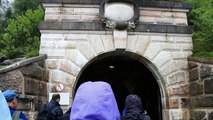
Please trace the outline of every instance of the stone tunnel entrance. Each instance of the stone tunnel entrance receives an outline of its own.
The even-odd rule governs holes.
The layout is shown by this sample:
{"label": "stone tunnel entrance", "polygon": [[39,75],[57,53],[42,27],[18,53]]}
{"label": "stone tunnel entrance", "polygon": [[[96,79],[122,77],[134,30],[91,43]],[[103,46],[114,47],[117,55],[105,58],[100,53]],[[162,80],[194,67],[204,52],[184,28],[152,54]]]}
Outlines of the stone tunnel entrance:
{"label": "stone tunnel entrance", "polygon": [[114,52],[106,53],[97,57],[88,63],[82,70],[78,77],[76,82],[75,91],[77,90],[77,89],[80,85],[81,84],[86,81],[105,81],[111,84],[113,90],[117,101],[120,112],[121,114],[125,104],[125,99],[128,94],[136,94],[140,96],[142,100],[143,107],[148,113],[153,120],[161,120],[162,118],[161,98],[160,91],[158,84],[155,77],[153,75],[151,71],[147,68],[145,64],[141,63],[139,60],[139,56],[134,53],[129,53],[116,50],[118,51]]}

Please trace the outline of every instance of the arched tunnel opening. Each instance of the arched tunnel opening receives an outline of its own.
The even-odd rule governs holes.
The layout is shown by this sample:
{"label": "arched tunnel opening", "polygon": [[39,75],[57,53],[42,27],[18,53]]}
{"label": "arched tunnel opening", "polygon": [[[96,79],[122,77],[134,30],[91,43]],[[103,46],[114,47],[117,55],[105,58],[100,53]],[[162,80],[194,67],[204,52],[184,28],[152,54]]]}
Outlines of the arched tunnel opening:
{"label": "arched tunnel opening", "polygon": [[142,101],[143,108],[147,111],[147,113],[151,118],[153,120],[161,120],[162,118],[162,110],[161,99],[160,90],[157,82],[151,71],[143,64],[136,59],[131,58],[125,55],[113,55],[111,56],[101,57],[95,60],[88,65],[86,67],[77,78],[77,82],[75,88],[75,93],[77,89],[83,82],[90,81],[104,81],[110,84],[112,88],[115,95],[116,99],[120,112],[121,114],[126,103],[125,102],[126,96],[129,94],[135,94],[140,96]]}

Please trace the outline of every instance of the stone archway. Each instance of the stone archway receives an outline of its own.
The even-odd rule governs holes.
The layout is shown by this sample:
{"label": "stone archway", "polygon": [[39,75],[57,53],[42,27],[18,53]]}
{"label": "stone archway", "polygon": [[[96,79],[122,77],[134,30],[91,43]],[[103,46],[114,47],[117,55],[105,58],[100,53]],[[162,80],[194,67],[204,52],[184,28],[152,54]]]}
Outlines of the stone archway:
{"label": "stone archway", "polygon": [[125,99],[128,94],[135,94],[139,95],[142,99],[143,107],[154,120],[162,120],[162,97],[164,93],[160,93],[161,91],[159,86],[158,79],[160,78],[155,78],[157,73],[151,73],[157,70],[149,71],[156,68],[150,68],[150,63],[142,57],[134,53],[121,50],[115,50],[115,51],[102,54],[96,57],[89,62],[82,69],[78,76],[74,88],[75,92],[79,86],[84,82],[89,81],[105,81],[111,84],[113,90],[117,101],[120,112],[122,113],[122,109],[124,108],[125,103]]}
{"label": "stone archway", "polygon": [[[44,1],[43,5],[45,9],[45,16],[44,21],[39,24],[41,35],[40,54],[47,54],[46,67],[50,71],[49,80],[49,87],[48,92],[53,92],[51,88],[59,82],[65,85],[64,93],[71,93],[74,91],[74,87],[79,83],[84,71],[92,71],[98,62],[102,65],[107,61],[112,58],[118,63],[123,62],[128,58],[128,66],[141,66],[139,70],[141,73],[145,68],[153,79],[153,83],[159,86],[157,90],[160,95],[159,97],[161,109],[159,108],[161,112],[163,120],[172,120],[176,119],[180,120],[185,119],[190,119],[188,106],[189,100],[189,83],[188,61],[187,59],[192,53],[193,46],[192,41],[192,28],[188,26],[186,14],[192,6],[186,3],[172,2],[143,1],[138,1],[139,9],[140,11],[139,22],[134,29],[123,31],[114,30],[106,28],[101,21],[100,12],[99,14],[100,1],[89,0],[83,1],[75,1],[71,0],[65,1],[61,0],[57,1]],[[117,53],[121,54],[121,60],[111,56]],[[69,97],[71,105],[73,97],[71,94]],[[139,73],[136,79],[140,79],[142,77]],[[103,69],[103,67],[99,65],[99,69]],[[147,82],[150,86],[153,84]],[[100,73],[101,76],[105,75]]]}

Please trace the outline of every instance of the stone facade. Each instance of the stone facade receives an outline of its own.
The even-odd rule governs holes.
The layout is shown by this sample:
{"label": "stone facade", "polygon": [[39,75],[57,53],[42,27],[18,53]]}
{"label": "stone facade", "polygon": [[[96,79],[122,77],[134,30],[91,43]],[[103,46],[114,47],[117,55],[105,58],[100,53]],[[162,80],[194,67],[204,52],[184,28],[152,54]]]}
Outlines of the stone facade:
{"label": "stone facade", "polygon": [[202,120],[200,119],[212,120],[213,118],[213,62],[209,60],[195,59],[190,59],[189,64],[189,94],[190,98],[189,100],[190,102],[189,107],[191,119],[195,120],[196,119]]}
{"label": "stone facade", "polygon": [[[25,111],[28,115],[30,119],[34,119],[36,114],[35,110],[38,110],[38,106],[47,101],[47,94],[51,92],[56,92],[55,86],[58,82],[64,84],[64,88],[63,93],[70,93],[70,105],[61,107],[67,108],[71,105],[73,98],[73,94],[77,84],[84,71],[92,62],[105,56],[111,56],[123,54],[128,54],[124,57],[134,58],[150,70],[154,77],[156,82],[159,87],[161,107],[160,107],[162,114],[158,119],[167,120],[198,120],[202,119],[209,120],[213,120],[213,86],[212,82],[213,70],[213,62],[210,61],[188,58],[192,53],[193,48],[192,41],[192,28],[188,26],[186,14],[192,6],[190,4],[175,2],[144,1],[138,0],[138,4],[140,8],[140,19],[135,29],[131,29],[125,32],[107,28],[100,20],[99,13],[99,8],[100,0],[43,0],[43,4],[45,11],[45,16],[44,21],[40,23],[39,27],[41,34],[40,54],[47,54],[47,59],[45,56],[34,59],[16,64],[0,71],[0,89],[6,89],[11,88],[17,90],[20,94],[21,105],[20,109]],[[45,59],[45,65],[41,62]],[[152,88],[154,86],[147,86]]]}
{"label": "stone facade", "polygon": [[19,104],[18,109],[19,110],[23,111],[27,116],[29,120],[35,120],[35,119],[37,115],[37,111],[40,109],[41,105],[47,102],[47,85],[49,74],[44,65],[45,60],[47,56],[43,55],[38,57],[28,59],[18,62],[15,63],[2,69],[0,69],[0,89],[3,91],[8,89],[12,89],[17,91]]}
{"label": "stone facade", "polygon": [[44,21],[39,26],[41,34],[41,41],[40,54],[47,54],[48,56],[46,62],[47,68],[50,72],[49,80],[52,85],[62,82],[66,88],[63,92],[71,93],[70,99],[73,100],[72,93],[78,81],[77,79],[80,75],[80,74],[88,63],[95,58],[105,53],[112,52],[121,49],[128,52],[137,54],[142,59],[146,59],[146,67],[150,69],[155,77],[161,91],[162,111],[162,119],[167,120],[182,120],[190,118],[189,103],[189,81],[188,62],[187,58],[192,54],[193,45],[192,44],[192,32],[190,27],[187,22],[187,13],[192,5],[184,3],[162,2],[155,1],[151,2],[141,1],[137,1],[140,9],[140,17],[139,22],[135,29],[132,29],[123,34],[122,31],[118,31],[106,28],[100,20],[99,9],[100,1],[96,0],[80,1],[69,0],[65,1],[52,1],[44,0],[43,4],[45,11]]}

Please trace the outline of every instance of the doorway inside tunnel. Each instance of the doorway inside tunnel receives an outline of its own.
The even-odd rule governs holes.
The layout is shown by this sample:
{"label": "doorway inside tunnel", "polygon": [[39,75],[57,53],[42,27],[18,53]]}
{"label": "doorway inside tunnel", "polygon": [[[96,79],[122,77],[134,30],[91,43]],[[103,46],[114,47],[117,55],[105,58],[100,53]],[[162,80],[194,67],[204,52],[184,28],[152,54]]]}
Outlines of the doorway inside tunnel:
{"label": "doorway inside tunnel", "polygon": [[79,86],[84,82],[89,81],[104,81],[110,84],[112,88],[116,98],[116,100],[121,114],[125,104],[125,99],[128,94],[135,94],[140,96],[142,101],[143,108],[147,111],[148,115],[154,120],[161,120],[162,118],[162,110],[160,90],[156,79],[152,73],[146,66],[146,65],[140,62],[138,58],[131,54],[131,55],[123,53],[119,54],[119,51],[115,54],[113,53],[105,55],[99,56],[97,57],[84,67],[77,78],[77,82],[75,86],[75,90],[73,91],[76,91]]}

